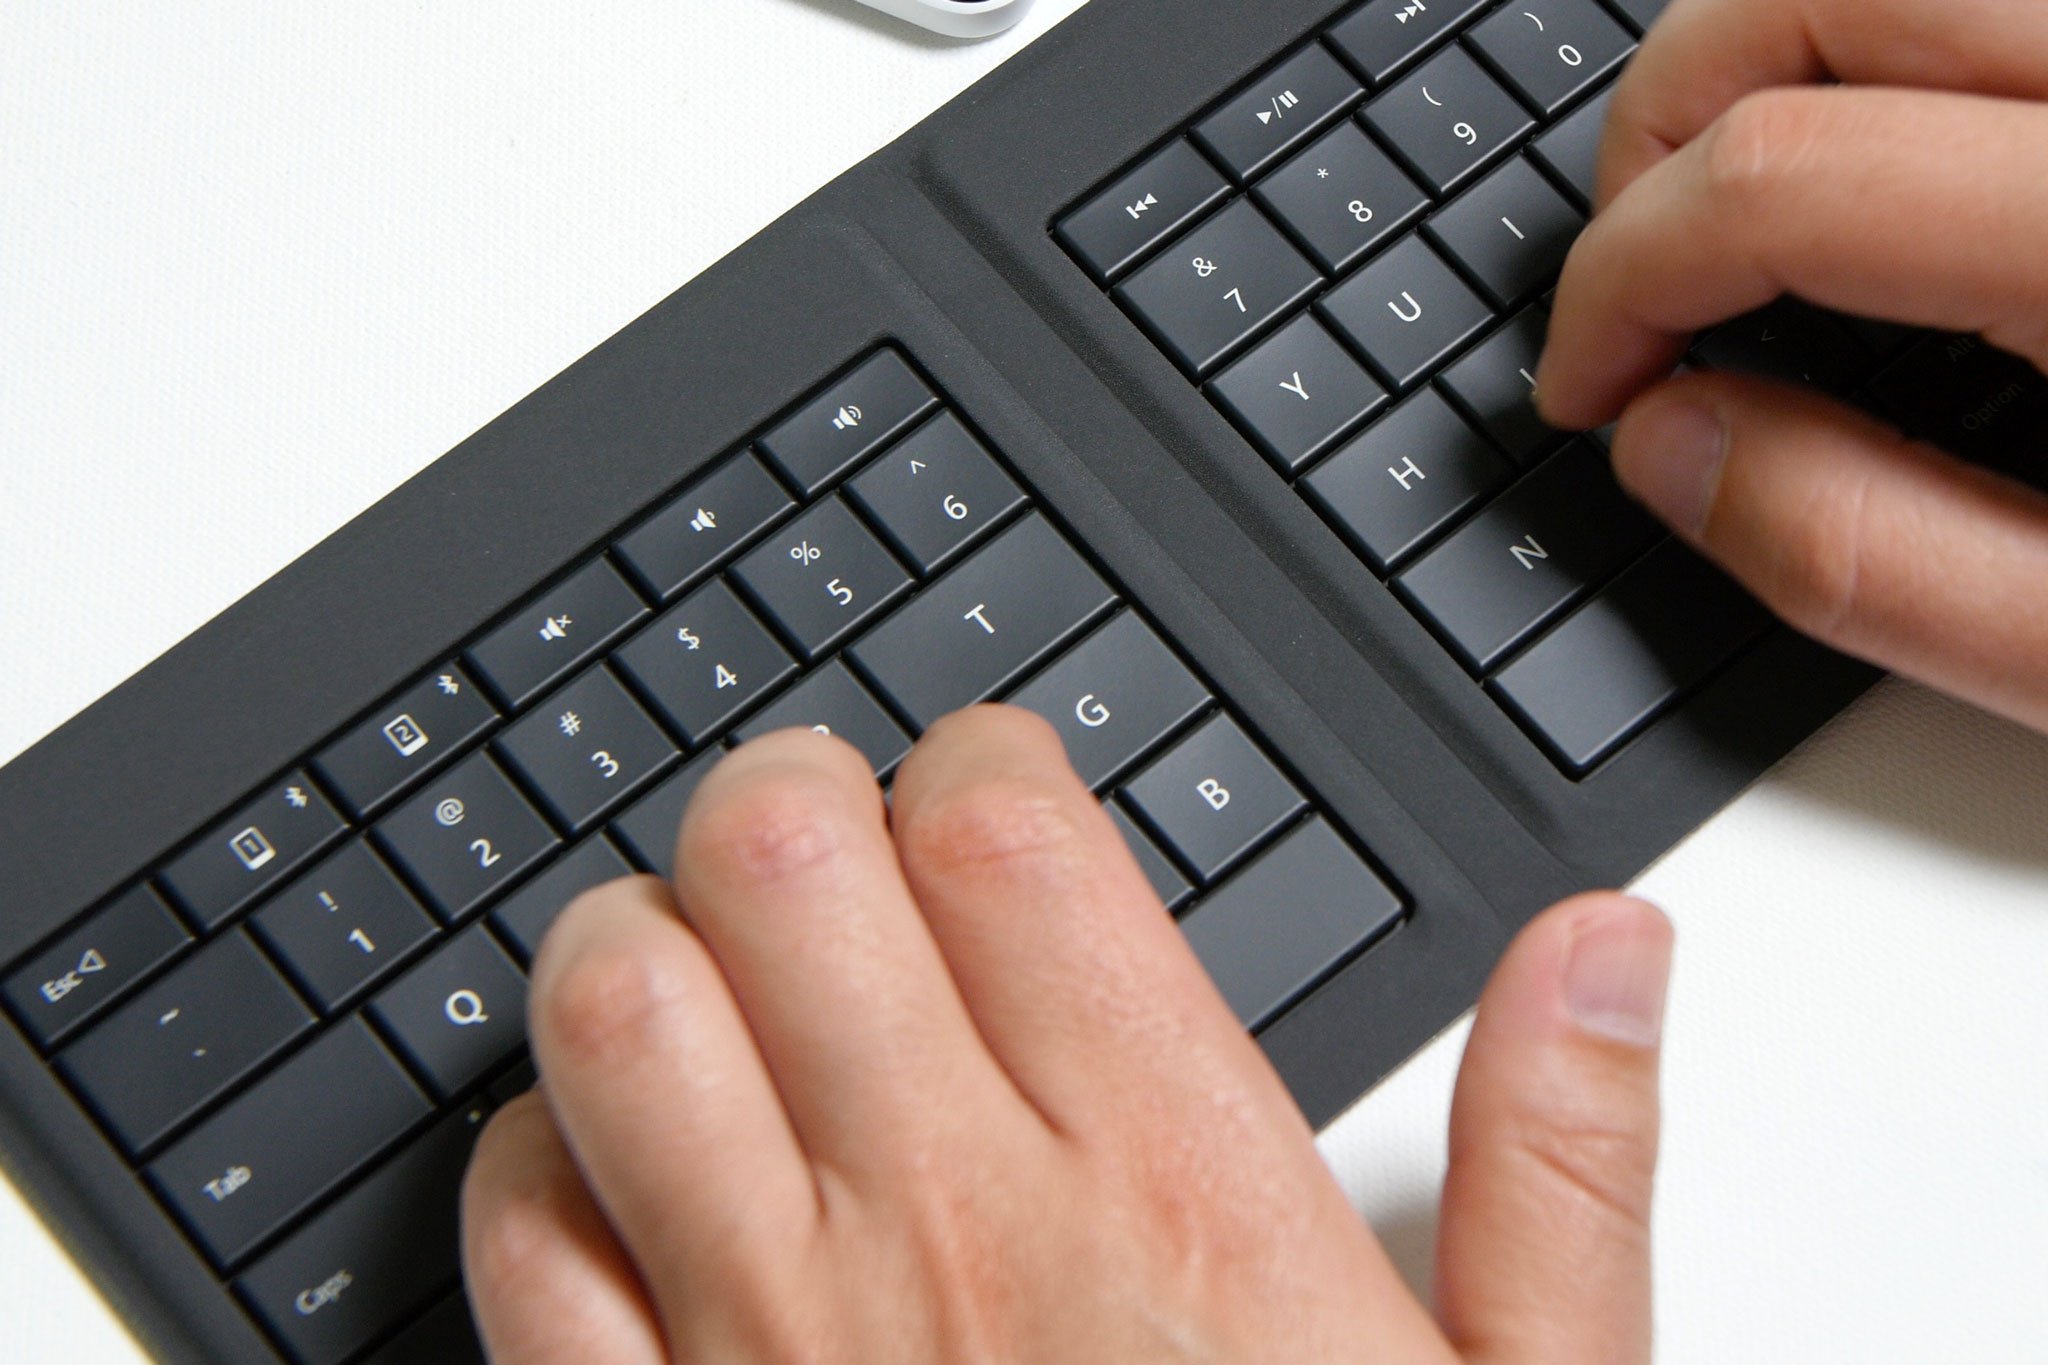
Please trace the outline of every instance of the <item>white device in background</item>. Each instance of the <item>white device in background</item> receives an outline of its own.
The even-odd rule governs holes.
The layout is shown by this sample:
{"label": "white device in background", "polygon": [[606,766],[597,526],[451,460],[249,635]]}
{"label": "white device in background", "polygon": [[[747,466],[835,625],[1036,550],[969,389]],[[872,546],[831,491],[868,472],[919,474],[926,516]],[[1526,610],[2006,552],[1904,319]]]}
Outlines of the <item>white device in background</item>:
{"label": "white device in background", "polygon": [[986,37],[1007,29],[1019,21],[1030,6],[1031,0],[858,0],[863,4],[928,29],[950,36],[966,38]]}

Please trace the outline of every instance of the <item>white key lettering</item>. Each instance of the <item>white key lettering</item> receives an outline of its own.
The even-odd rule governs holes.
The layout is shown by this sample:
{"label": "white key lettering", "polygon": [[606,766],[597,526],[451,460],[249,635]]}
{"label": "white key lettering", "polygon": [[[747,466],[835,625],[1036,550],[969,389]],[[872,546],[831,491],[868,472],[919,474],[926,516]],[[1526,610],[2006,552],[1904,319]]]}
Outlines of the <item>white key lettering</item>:
{"label": "white key lettering", "polygon": [[1551,554],[1531,535],[1525,537],[1525,542],[1510,547],[1510,552],[1526,571],[1534,571],[1538,562],[1548,560]]}
{"label": "white key lettering", "polygon": [[1405,458],[1402,467],[1389,467],[1388,472],[1400,485],[1404,492],[1413,490],[1411,480],[1415,482],[1427,481],[1427,474],[1414,461],[1412,456]]}
{"label": "white key lettering", "polygon": [[1206,778],[1197,783],[1197,792],[1213,810],[1219,812],[1227,807],[1231,799],[1231,792],[1214,778]]}
{"label": "white key lettering", "polygon": [[1282,381],[1279,386],[1284,390],[1297,394],[1304,401],[1310,401],[1310,395],[1303,384],[1299,370],[1292,374],[1292,382]]}

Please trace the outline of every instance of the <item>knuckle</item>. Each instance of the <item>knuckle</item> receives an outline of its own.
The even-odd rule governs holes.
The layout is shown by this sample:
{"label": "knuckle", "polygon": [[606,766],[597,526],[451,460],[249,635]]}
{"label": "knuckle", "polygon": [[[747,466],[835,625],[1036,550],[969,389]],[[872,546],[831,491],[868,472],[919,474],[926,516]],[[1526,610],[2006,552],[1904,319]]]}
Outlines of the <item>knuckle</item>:
{"label": "knuckle", "polygon": [[539,1100],[514,1102],[494,1116],[481,1135],[464,1180],[461,1197],[465,1276],[480,1296],[505,1298],[524,1292],[550,1265],[555,1249],[553,1202],[548,1192],[530,1179],[516,1178],[526,1166],[525,1154],[533,1144],[532,1124],[551,1122]]}
{"label": "knuckle", "polygon": [[833,818],[849,801],[845,785],[834,775],[814,768],[779,765],[742,772],[706,796],[690,813],[681,834],[680,859],[693,874],[707,874],[716,880],[775,883],[792,880],[837,857],[843,845],[843,821]]}
{"label": "knuckle", "polygon": [[1868,494],[1868,480],[1853,473],[1818,489],[1779,537],[1767,592],[1773,606],[1794,628],[1823,639],[1833,637],[1860,614],[1868,536],[1865,523]]}
{"label": "knuckle", "polygon": [[1796,183],[1814,148],[1825,139],[1829,106],[1812,91],[1781,89],[1749,94],[1728,109],[1708,130],[1703,151],[1708,187],[1714,202],[1740,223],[1748,223],[1756,210],[1774,201]]}
{"label": "knuckle", "polygon": [[1010,881],[1026,874],[1038,880],[1077,861],[1087,842],[1071,790],[1053,780],[1028,776],[977,778],[927,796],[897,831],[904,857],[924,871],[948,875],[983,875]]}
{"label": "knuckle", "polygon": [[1512,1148],[1551,1177],[1552,1183],[1578,1202],[1603,1209],[1634,1235],[1649,1237],[1649,1206],[1657,1159],[1657,1140],[1653,1125],[1648,1127],[1548,1116],[1523,1120],[1511,1135]]}
{"label": "knuckle", "polygon": [[594,1063],[639,1051],[641,1038],[666,1032],[666,1023],[680,991],[657,960],[628,941],[614,939],[589,943],[536,979],[530,1007],[534,1029],[577,1062]]}

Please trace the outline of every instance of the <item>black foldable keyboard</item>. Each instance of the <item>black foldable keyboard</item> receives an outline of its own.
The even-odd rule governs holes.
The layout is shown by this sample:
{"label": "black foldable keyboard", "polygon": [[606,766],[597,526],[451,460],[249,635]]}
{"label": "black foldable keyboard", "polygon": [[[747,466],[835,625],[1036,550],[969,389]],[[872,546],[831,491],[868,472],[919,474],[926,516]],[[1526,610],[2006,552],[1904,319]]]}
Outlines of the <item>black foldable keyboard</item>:
{"label": "black foldable keyboard", "polygon": [[[1558,895],[1635,875],[1870,682],[1871,672],[1794,636],[1633,506],[1607,474],[1603,437],[1552,432],[1529,403],[1550,288],[1587,211],[1607,92],[1661,0],[1100,1],[680,291],[0,773],[0,1157],[155,1353],[174,1362],[448,1362],[477,1358],[457,1267],[455,1195],[473,1138],[493,1107],[525,1087],[524,970],[549,922],[579,890],[635,870],[669,871],[680,812],[723,748],[784,725],[842,735],[887,779],[924,726],[957,706],[1003,698],[1051,720],[1218,985],[1319,1125],[1465,1010],[1513,930]],[[1918,434],[2003,469],[2048,422],[2048,393],[2026,365],[1980,344],[1830,316],[1789,299],[1701,338],[1688,363],[1782,376],[1872,405]],[[1171,15],[1175,59],[1140,62]]]}

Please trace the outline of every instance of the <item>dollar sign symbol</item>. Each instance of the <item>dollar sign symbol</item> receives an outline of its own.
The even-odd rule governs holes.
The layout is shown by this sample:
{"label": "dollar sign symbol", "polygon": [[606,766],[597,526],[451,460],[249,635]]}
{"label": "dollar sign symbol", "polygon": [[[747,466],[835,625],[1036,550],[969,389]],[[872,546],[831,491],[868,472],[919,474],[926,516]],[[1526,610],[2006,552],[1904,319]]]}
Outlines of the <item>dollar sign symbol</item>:
{"label": "dollar sign symbol", "polygon": [[700,648],[701,640],[687,627],[681,627],[677,633],[677,638],[687,649],[694,652]]}

